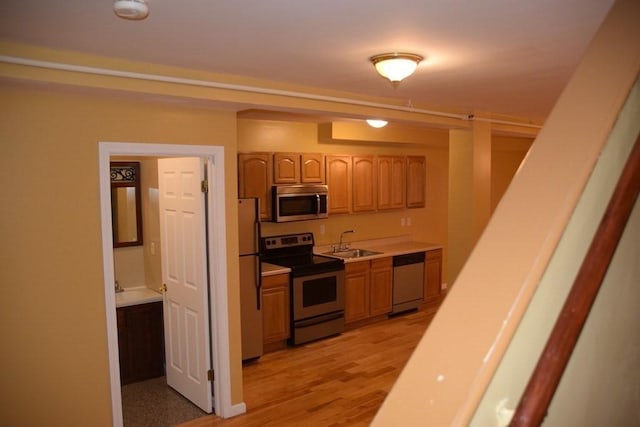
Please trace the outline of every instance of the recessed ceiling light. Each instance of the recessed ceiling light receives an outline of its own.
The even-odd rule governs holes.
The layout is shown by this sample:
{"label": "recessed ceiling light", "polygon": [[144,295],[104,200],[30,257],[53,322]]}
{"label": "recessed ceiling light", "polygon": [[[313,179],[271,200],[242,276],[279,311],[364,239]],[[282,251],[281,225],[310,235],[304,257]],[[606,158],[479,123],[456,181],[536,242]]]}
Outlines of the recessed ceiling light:
{"label": "recessed ceiling light", "polygon": [[367,119],[366,121],[369,126],[376,128],[381,128],[387,125],[388,123],[387,121],[379,119]]}
{"label": "recessed ceiling light", "polygon": [[149,12],[148,6],[146,0],[114,0],[113,7],[114,11],[117,16],[125,19],[136,20],[141,20],[147,17]]}

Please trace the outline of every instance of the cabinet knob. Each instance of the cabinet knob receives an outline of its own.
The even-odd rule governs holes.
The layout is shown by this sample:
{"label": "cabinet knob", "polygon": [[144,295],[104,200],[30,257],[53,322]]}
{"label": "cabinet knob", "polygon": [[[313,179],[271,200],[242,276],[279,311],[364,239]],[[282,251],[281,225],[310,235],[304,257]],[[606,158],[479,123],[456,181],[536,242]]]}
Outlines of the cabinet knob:
{"label": "cabinet knob", "polygon": [[167,292],[167,286],[164,282],[161,287],[159,289],[160,292],[164,294],[165,293]]}

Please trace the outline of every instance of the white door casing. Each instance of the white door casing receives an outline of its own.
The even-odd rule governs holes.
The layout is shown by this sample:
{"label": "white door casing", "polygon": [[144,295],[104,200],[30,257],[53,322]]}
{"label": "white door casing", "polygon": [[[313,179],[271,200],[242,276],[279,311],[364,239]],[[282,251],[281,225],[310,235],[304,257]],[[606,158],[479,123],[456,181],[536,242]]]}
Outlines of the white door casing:
{"label": "white door casing", "polygon": [[204,166],[200,158],[171,158],[158,160],[158,173],[162,267],[162,280],[167,289],[164,293],[164,314],[166,371],[167,383],[207,413],[212,411],[212,389],[206,373],[211,367],[209,325],[208,289],[205,240],[200,237],[206,235],[205,214],[205,197],[201,190],[201,182],[204,177]]}
{"label": "white door casing", "polygon": [[123,156],[180,157],[191,156],[207,159],[209,187],[207,197],[209,208],[207,213],[209,249],[208,255],[210,287],[209,303],[212,308],[212,313],[210,326],[212,345],[213,367],[216,373],[214,384],[215,414],[224,418],[232,417],[246,412],[245,402],[231,403],[231,369],[227,278],[225,192],[224,147],[213,145],[184,145],[118,142],[98,142],[100,203],[104,286],[104,293],[112,416],[113,426],[118,427],[123,426],[119,368],[118,345],[114,283],[114,264],[111,215],[110,157],[115,156]]}

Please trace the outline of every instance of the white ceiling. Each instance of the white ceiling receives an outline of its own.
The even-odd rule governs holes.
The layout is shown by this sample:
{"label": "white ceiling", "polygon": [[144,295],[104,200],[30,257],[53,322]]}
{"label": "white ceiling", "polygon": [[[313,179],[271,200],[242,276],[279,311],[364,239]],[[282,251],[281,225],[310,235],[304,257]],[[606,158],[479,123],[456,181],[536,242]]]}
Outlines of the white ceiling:
{"label": "white ceiling", "polygon": [[[284,82],[299,85],[398,99],[407,105],[465,113],[484,111],[539,120],[546,117],[614,0],[319,0],[149,0],[150,14],[145,21],[128,21],[116,17],[112,10],[113,0],[1,0],[0,5],[0,39],[141,61]],[[416,73],[395,89],[376,74],[368,58],[373,55],[390,51],[407,51],[425,56]]]}

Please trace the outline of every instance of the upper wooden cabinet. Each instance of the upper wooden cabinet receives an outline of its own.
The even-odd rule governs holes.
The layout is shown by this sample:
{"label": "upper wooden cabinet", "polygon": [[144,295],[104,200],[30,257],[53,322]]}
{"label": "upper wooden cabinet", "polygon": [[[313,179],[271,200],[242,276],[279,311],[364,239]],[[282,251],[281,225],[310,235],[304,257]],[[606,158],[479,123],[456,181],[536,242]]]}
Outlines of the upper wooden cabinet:
{"label": "upper wooden cabinet", "polygon": [[352,208],[354,212],[359,212],[372,211],[376,210],[377,205],[376,201],[377,191],[376,181],[377,182],[375,156],[352,156],[353,178],[353,193]]}
{"label": "upper wooden cabinet", "polygon": [[442,249],[434,249],[426,252],[425,263],[424,286],[423,297],[425,302],[431,302],[436,301],[440,298],[442,281]]}
{"label": "upper wooden cabinet", "polygon": [[325,183],[325,174],[324,155],[313,153],[276,153],[273,155],[274,167],[274,184]]}
{"label": "upper wooden cabinet", "polygon": [[407,156],[407,164],[406,201],[406,207],[411,208],[424,207],[426,196],[425,192],[426,188],[426,158],[423,156]]}
{"label": "upper wooden cabinet", "polygon": [[401,156],[378,156],[377,161],[377,207],[379,210],[394,209],[400,209],[405,207],[405,188],[406,184],[405,161],[405,157]]}
{"label": "upper wooden cabinet", "polygon": [[273,155],[274,169],[274,184],[296,184],[300,182],[300,154],[296,153],[276,153]]}
{"label": "upper wooden cabinet", "polygon": [[260,205],[260,218],[264,220],[271,220],[271,200],[270,193],[272,185],[272,180],[273,170],[271,153],[240,153],[238,156],[238,191],[239,197],[258,197]]}
{"label": "upper wooden cabinet", "polygon": [[274,184],[281,185],[312,183],[326,183],[329,189],[328,206],[329,214],[348,214],[354,212],[370,212],[382,210],[425,207],[426,203],[426,158],[422,156],[327,155],[312,153],[239,153],[238,158],[238,197],[257,197],[260,201],[260,216],[262,220],[271,220],[271,188]]}
{"label": "upper wooden cabinet", "polygon": [[307,153],[300,154],[301,164],[301,183],[325,183],[325,162],[323,154]]}
{"label": "upper wooden cabinet", "polygon": [[352,201],[351,191],[352,187],[351,156],[345,155],[326,155],[326,178],[329,192],[328,203],[329,205],[328,214],[351,213]]}

